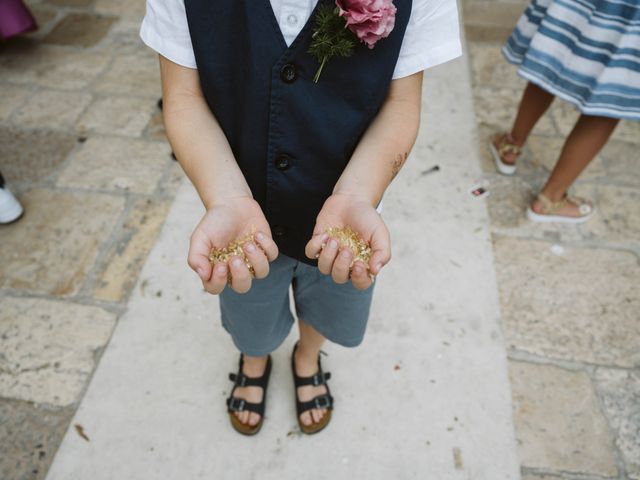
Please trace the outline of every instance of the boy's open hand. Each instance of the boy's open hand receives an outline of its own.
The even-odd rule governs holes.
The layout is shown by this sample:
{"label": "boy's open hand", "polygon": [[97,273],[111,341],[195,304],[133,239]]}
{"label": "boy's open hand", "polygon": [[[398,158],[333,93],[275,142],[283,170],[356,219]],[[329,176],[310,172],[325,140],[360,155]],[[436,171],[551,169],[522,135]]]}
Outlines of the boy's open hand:
{"label": "boy's open hand", "polygon": [[[391,259],[390,238],[388,230],[381,217],[367,198],[354,195],[342,194],[332,194],[325,202],[317,218],[312,238],[306,245],[305,253],[308,258],[318,258],[318,268],[324,274],[331,274],[333,279],[337,283],[345,283],[350,279],[356,288],[364,290],[371,285],[372,280],[369,274],[377,275],[381,269]],[[372,251],[368,266],[357,260],[350,272],[350,266],[353,260],[353,254],[349,248],[341,248],[337,240],[329,238],[326,232],[329,227],[343,227],[348,225],[356,232],[370,245]]]}
{"label": "boy's open hand", "polygon": [[275,260],[278,254],[278,249],[271,236],[270,228],[259,205],[253,198],[241,196],[228,199],[222,203],[214,206],[207,211],[191,235],[188,257],[188,264],[199,276],[206,291],[213,294],[218,294],[226,287],[229,277],[231,289],[239,293],[245,293],[251,288],[252,276],[243,259],[238,256],[233,256],[228,263],[216,263],[214,269],[210,262],[209,257],[212,247],[224,248],[231,242],[255,231],[254,242],[249,241],[243,245],[243,249],[254,270],[256,278],[265,278],[269,271],[269,262]]}

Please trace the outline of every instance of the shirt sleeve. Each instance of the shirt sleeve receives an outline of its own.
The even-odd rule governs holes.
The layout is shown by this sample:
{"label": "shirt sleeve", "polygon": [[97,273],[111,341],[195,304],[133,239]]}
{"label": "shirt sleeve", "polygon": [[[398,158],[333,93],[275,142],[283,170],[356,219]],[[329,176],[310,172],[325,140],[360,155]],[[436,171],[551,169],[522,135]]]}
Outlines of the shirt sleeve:
{"label": "shirt sleeve", "polygon": [[412,10],[403,41],[397,63],[393,75],[393,79],[401,78],[451,60],[462,55],[457,4],[456,0],[413,0]]}
{"label": "shirt sleeve", "polygon": [[184,5],[184,0],[146,0],[146,12],[140,28],[140,37],[145,44],[163,56],[177,64],[190,68],[197,68]]}

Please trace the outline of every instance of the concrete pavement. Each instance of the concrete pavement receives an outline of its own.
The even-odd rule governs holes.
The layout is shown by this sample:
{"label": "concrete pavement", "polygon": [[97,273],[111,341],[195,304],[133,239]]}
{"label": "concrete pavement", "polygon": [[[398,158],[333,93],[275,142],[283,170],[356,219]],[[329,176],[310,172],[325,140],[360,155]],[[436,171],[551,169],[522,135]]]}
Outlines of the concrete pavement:
{"label": "concrete pavement", "polygon": [[[393,234],[394,259],[380,278],[365,343],[354,351],[327,344],[326,369],[332,371],[332,391],[337,400],[334,418],[327,430],[311,438],[298,432],[288,358],[295,334],[275,353],[265,426],[256,438],[241,437],[229,426],[224,401],[231,385],[226,374],[236,368],[237,355],[219,323],[216,297],[203,292],[195,274],[185,265],[189,235],[204,211],[193,188],[185,178],[127,305],[49,471],[48,480],[100,479],[245,478],[377,478],[518,479],[519,471],[511,414],[511,401],[485,200],[474,198],[467,192],[480,175],[466,59],[459,59],[425,74],[423,122],[420,136],[409,161],[386,196],[384,216]],[[438,173],[423,174],[434,163],[441,167]],[[79,435],[76,426],[80,424],[89,441]]]}

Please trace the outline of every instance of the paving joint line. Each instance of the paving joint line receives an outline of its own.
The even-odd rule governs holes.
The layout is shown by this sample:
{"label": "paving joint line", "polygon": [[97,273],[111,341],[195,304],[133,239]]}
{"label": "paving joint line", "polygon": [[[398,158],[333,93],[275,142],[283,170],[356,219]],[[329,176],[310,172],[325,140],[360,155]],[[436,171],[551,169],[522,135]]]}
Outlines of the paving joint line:
{"label": "paving joint line", "polygon": [[625,458],[617,441],[619,437],[619,432],[617,428],[614,428],[612,421],[605,407],[604,395],[599,386],[599,382],[595,379],[596,368],[589,375],[598,406],[608,428],[608,436],[611,443],[616,465],[620,476],[626,478],[627,478],[628,474],[626,466]]}
{"label": "paving joint line", "polygon": [[576,472],[565,470],[556,470],[548,468],[521,466],[521,472],[525,474],[531,474],[539,476],[551,476],[556,477],[562,480],[628,480],[627,477],[619,472],[614,476],[609,476],[588,472]]}
{"label": "paving joint line", "polygon": [[124,207],[119,214],[107,239],[100,242],[98,253],[91,267],[84,275],[84,279],[78,292],[78,296],[92,296],[91,293],[97,287],[99,273],[104,272],[108,262],[108,256],[112,249],[116,247],[119,239],[125,234],[124,226],[132,211],[137,200],[126,194],[123,197],[125,201]]}
{"label": "paving joint line", "polygon": [[520,234],[516,231],[514,231],[517,227],[510,229],[507,227],[492,227],[492,236],[515,238],[520,239],[546,243],[560,244],[565,247],[576,248],[580,248],[594,250],[608,250],[629,253],[637,257],[636,261],[640,262],[640,244],[637,245],[612,242],[606,243],[601,243],[600,241],[563,239],[561,238],[554,239],[532,236],[527,232]]}
{"label": "paving joint line", "polygon": [[599,368],[604,368],[627,372],[635,372],[640,371],[640,365],[631,367],[617,365],[596,363],[587,361],[577,360],[570,360],[549,356],[543,356],[515,348],[508,348],[508,359],[542,365],[552,365],[570,371],[582,371],[586,373],[590,373]]}
{"label": "paving joint line", "polygon": [[22,299],[39,299],[67,303],[71,303],[79,305],[97,307],[114,314],[118,316],[126,311],[126,303],[109,302],[96,299],[90,296],[83,295],[67,296],[57,296],[46,293],[39,292],[22,289],[16,289],[9,287],[0,288],[0,299],[7,299],[11,298]]}

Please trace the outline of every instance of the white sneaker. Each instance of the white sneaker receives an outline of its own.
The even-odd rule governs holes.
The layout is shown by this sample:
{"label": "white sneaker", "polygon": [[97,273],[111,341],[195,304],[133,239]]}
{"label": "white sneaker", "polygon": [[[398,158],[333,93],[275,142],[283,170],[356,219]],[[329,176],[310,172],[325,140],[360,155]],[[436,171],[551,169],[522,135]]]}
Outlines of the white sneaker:
{"label": "white sneaker", "polygon": [[21,217],[24,211],[24,209],[15,197],[6,187],[0,188],[0,224],[6,224],[15,221]]}

